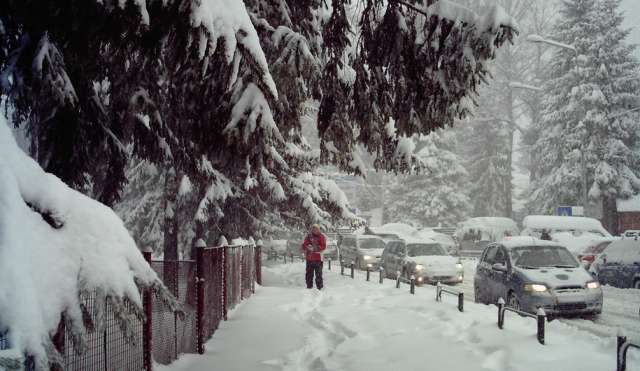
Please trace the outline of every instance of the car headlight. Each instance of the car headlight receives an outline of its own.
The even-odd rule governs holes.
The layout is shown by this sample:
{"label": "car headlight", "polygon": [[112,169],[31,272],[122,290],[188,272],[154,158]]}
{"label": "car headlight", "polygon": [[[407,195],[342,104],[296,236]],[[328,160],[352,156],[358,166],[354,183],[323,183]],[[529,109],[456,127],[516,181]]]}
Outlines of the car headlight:
{"label": "car headlight", "polygon": [[463,268],[463,267],[462,263],[456,263],[456,267],[458,270],[462,270]]}
{"label": "car headlight", "polygon": [[363,258],[365,260],[372,260],[373,258],[373,257],[368,255],[364,255]]}
{"label": "car headlight", "polygon": [[589,289],[596,289],[600,287],[600,283],[596,281],[589,281],[591,282],[587,282],[586,287]]}
{"label": "car headlight", "polygon": [[423,270],[424,268],[424,266],[420,264],[418,264],[415,266],[415,270],[418,271]]}
{"label": "car headlight", "polygon": [[547,289],[546,285],[542,284],[526,284],[524,285],[524,289],[525,291],[534,292],[545,292],[548,290]]}

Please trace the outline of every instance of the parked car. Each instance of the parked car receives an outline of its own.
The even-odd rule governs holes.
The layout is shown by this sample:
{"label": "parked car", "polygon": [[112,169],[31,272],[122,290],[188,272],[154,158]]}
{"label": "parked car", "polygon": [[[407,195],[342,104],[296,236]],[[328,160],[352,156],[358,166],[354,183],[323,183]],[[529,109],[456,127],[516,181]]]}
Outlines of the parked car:
{"label": "parked car", "polygon": [[379,267],[381,255],[385,247],[385,243],[381,237],[373,235],[347,235],[343,237],[340,247],[341,258],[345,261],[345,264],[355,263],[355,268],[364,270],[365,268],[376,269]]}
{"label": "parked car", "polygon": [[636,239],[628,239],[626,238],[612,242],[609,246],[608,245],[591,266],[590,271],[601,283],[621,288],[633,288],[640,289],[640,241]]}
{"label": "parked car", "polygon": [[603,295],[600,283],[591,276],[568,250],[554,242],[539,240],[532,237],[515,237],[491,244],[483,251],[476,270],[474,288],[476,302],[488,304],[496,303],[499,298],[504,298],[509,306],[534,314],[539,306],[543,308],[548,316],[600,314],[602,310]]}
{"label": "parked car", "polygon": [[459,243],[456,252],[459,256],[478,257],[487,245],[493,242],[499,241],[505,237],[519,235],[519,230],[516,223],[511,218],[497,217],[478,217],[469,219],[464,222],[458,224],[456,231],[454,235]]}
{"label": "parked car", "polygon": [[584,251],[578,254],[578,259],[584,264],[585,268],[589,269],[591,265],[598,257],[615,239],[604,239],[606,240],[595,241],[590,244]]}
{"label": "parked car", "polygon": [[417,284],[438,282],[454,284],[462,282],[464,277],[463,267],[458,258],[449,256],[443,247],[435,241],[426,239],[404,239],[388,241],[387,245],[382,254],[382,265],[385,270],[387,277],[392,278],[396,277],[397,272],[401,272],[402,276],[408,280],[414,274]]}

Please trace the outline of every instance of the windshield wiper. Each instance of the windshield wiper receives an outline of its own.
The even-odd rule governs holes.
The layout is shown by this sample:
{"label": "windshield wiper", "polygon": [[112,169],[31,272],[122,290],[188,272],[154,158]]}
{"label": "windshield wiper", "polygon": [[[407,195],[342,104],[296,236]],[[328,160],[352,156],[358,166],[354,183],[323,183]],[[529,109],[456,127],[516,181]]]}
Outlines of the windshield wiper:
{"label": "windshield wiper", "polygon": [[552,267],[559,268],[576,268],[576,266],[572,265],[555,265]]}
{"label": "windshield wiper", "polygon": [[517,267],[525,269],[538,269],[538,267],[529,266],[525,265],[517,265]]}

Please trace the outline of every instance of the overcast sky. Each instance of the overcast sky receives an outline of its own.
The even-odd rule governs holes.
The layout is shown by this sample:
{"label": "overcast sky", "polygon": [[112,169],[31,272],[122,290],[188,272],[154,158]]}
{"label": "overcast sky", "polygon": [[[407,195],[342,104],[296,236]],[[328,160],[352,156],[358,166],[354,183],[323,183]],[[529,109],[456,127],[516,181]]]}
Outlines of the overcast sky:
{"label": "overcast sky", "polygon": [[[625,14],[625,27],[633,29],[629,37],[629,41],[636,44],[640,45],[640,0],[622,0],[622,8]],[[635,55],[640,59],[640,49],[636,49]]]}

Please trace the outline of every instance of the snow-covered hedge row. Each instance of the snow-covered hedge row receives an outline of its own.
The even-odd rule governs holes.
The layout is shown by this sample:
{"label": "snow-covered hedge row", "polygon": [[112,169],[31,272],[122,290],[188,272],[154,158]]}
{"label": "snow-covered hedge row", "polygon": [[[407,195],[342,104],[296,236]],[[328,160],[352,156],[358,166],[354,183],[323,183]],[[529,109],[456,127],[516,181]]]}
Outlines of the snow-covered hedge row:
{"label": "snow-covered hedge row", "polygon": [[[55,362],[59,355],[52,345],[50,336],[56,331],[63,311],[67,326],[72,332],[75,345],[81,349],[84,345],[82,337],[86,328],[100,329],[103,325],[105,305],[96,305],[95,313],[84,313],[79,298],[81,293],[96,292],[96,304],[109,302],[127,337],[133,321],[143,317],[139,288],[153,287],[162,299],[175,308],[175,303],[155,273],[146,262],[121,221],[110,208],[71,189],[56,177],[43,171],[40,166],[19,148],[4,117],[0,115],[0,330],[7,330],[11,349],[0,353],[0,365],[9,362],[8,358],[27,353],[35,356],[38,369],[48,369],[48,362]],[[125,308],[124,302],[133,302],[133,312]]]}

